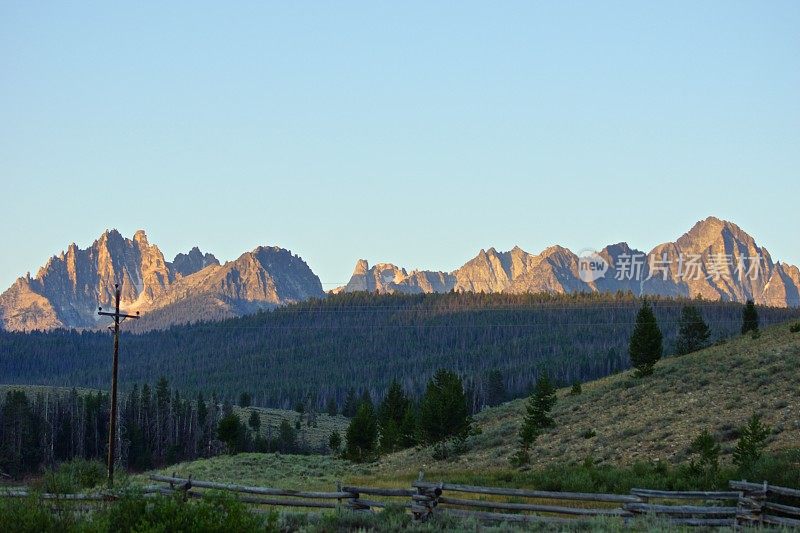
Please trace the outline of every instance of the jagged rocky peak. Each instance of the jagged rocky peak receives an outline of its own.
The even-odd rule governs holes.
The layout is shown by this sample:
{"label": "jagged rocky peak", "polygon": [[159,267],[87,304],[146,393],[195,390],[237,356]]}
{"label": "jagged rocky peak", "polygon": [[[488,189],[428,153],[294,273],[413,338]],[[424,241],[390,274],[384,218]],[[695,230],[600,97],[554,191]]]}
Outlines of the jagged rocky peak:
{"label": "jagged rocky peak", "polygon": [[703,220],[699,221],[687,232],[678,239],[675,243],[678,247],[695,251],[701,253],[705,250],[714,247],[720,247],[733,241],[752,250],[757,248],[754,238],[734,223],[711,216]]}
{"label": "jagged rocky peak", "polygon": [[369,270],[369,262],[365,259],[359,259],[356,264],[352,276],[362,276],[366,274]]}
{"label": "jagged rocky peak", "polygon": [[[0,323],[3,328],[15,330],[49,329],[57,327],[92,328],[98,325],[96,310],[98,305],[107,305],[114,300],[114,284],[120,284],[121,302],[127,311],[153,311],[168,306],[192,305],[194,311],[207,309],[210,316],[234,316],[262,308],[324,295],[319,280],[300,258],[278,247],[259,247],[222,268],[214,256],[194,248],[186,254],[179,254],[173,263],[166,262],[159,248],[149,243],[145,232],[139,229],[130,240],[115,230],[107,230],[85,250],[71,244],[66,251],[51,257],[33,279],[29,276],[19,278],[10,288],[0,295]],[[153,326],[166,326],[177,321],[181,313],[161,314],[165,322]]]}
{"label": "jagged rocky peak", "polygon": [[370,267],[368,261],[360,258],[357,262],[350,280],[347,285],[341,289],[344,292],[353,292],[364,291],[386,293],[398,292],[398,286],[408,278],[408,274],[406,270],[391,263],[378,263]]}
{"label": "jagged rocky peak", "polygon": [[174,272],[182,276],[188,276],[197,272],[211,265],[220,265],[220,263],[214,255],[210,253],[203,253],[196,245],[187,253],[178,253],[173,260],[172,265]]}
{"label": "jagged rocky peak", "polygon": [[[128,240],[115,230],[107,230],[86,250],[73,244],[47,261],[34,277],[21,277],[0,296],[0,321],[5,329],[26,330],[59,327],[96,327],[96,305],[112,301],[114,283],[121,283],[124,308],[152,313],[151,328],[164,327],[180,320],[186,307],[214,318],[238,315],[295,301],[324,296],[320,281],[301,258],[279,247],[259,247],[224,265],[196,247],[169,263],[141,229]],[[662,244],[645,254],[623,243],[606,246],[599,253],[610,265],[602,277],[586,280],[578,257],[565,247],[551,246],[535,256],[516,246],[506,253],[489,247],[452,272],[410,270],[388,263],[369,264],[364,258],[357,262],[350,280],[340,291],[352,291],[421,293],[457,291],[522,293],[529,292],[631,291],[637,294],[701,297],[742,302],[753,298],[757,303],[779,306],[800,306],[800,271],[794,266],[773,262],[766,249],[735,224],[712,216],[699,222],[676,241]]]}

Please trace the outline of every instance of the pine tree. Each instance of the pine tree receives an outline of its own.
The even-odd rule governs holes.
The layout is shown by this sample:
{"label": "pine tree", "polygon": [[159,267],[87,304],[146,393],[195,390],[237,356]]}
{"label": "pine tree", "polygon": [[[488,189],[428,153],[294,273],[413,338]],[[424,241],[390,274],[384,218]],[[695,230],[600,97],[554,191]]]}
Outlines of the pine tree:
{"label": "pine tree", "polygon": [[252,406],[252,395],[247,392],[242,392],[239,397],[238,404],[240,408],[246,408]]}
{"label": "pine tree", "polygon": [[199,392],[197,399],[197,414],[198,422],[201,427],[205,426],[208,415],[208,409],[203,396],[202,392]]}
{"label": "pine tree", "polygon": [[361,462],[371,459],[375,454],[377,445],[378,431],[377,420],[371,402],[363,401],[359,406],[355,416],[351,421],[347,429],[346,436],[346,457],[354,461]]}
{"label": "pine tree", "polygon": [[526,415],[519,433],[519,439],[520,447],[517,453],[512,459],[513,464],[520,466],[529,462],[529,448],[542,431],[555,425],[550,413],[557,400],[556,391],[546,374],[540,375],[526,405]]}
{"label": "pine tree", "polygon": [[338,431],[333,430],[329,437],[328,445],[330,450],[334,452],[338,451],[338,450],[341,445],[341,437]]}
{"label": "pine tree", "polygon": [[719,469],[719,456],[721,448],[709,431],[706,429],[692,441],[690,451],[698,455],[699,459],[696,464],[693,460],[690,466],[695,470],[701,473],[709,475],[715,475]]}
{"label": "pine tree", "polygon": [[506,401],[507,394],[502,374],[499,369],[493,369],[487,374],[486,397],[486,405],[491,406],[496,406]]}
{"label": "pine tree", "polygon": [[338,413],[338,407],[335,395],[331,395],[328,399],[326,409],[327,414],[332,417],[336,416]]}
{"label": "pine tree", "polygon": [[408,448],[414,446],[418,443],[418,432],[417,417],[413,405],[409,404],[409,405],[405,412],[400,425],[400,437],[399,444],[401,449]]}
{"label": "pine tree", "polygon": [[550,415],[550,412],[557,401],[556,390],[546,374],[542,374],[537,380],[534,390],[529,399],[526,409],[526,416],[524,420],[521,435],[528,444],[532,444],[536,437],[542,430],[553,427],[556,424]]}
{"label": "pine tree", "polygon": [[239,446],[242,437],[243,427],[237,415],[233,414],[229,414],[221,419],[218,425],[217,431],[217,435],[220,440],[225,443],[228,449],[229,453],[233,454],[240,451]]}
{"label": "pine tree", "polygon": [[402,425],[406,414],[410,408],[410,402],[399,383],[394,379],[389,387],[387,394],[380,406],[379,413],[380,446],[382,451],[387,452],[395,451],[403,447]]}
{"label": "pine tree", "polygon": [[743,310],[742,317],[742,323],[741,332],[743,335],[749,332],[757,333],[759,329],[759,319],[757,310],[752,300],[747,300],[746,304]]}
{"label": "pine tree", "polygon": [[342,415],[348,418],[353,418],[357,412],[358,406],[358,401],[356,395],[355,389],[351,388],[348,391],[342,411]]}
{"label": "pine tree", "polygon": [[368,403],[373,409],[374,411],[374,405],[369,389],[365,388],[362,392],[362,394],[359,400],[359,406],[364,403]]}
{"label": "pine tree", "polygon": [[770,432],[770,428],[762,424],[758,414],[753,414],[748,421],[747,425],[740,429],[740,436],[733,454],[733,461],[743,472],[750,468],[759,460],[766,445],[766,441]]}
{"label": "pine tree", "polygon": [[659,328],[651,306],[645,299],[637,315],[635,327],[630,339],[629,352],[631,363],[639,377],[651,375],[656,362],[662,357],[662,334]]}
{"label": "pine tree", "polygon": [[701,349],[707,346],[707,342],[710,335],[710,330],[708,326],[705,322],[698,308],[690,305],[682,307],[678,336],[676,344],[676,351],[678,355],[684,355]]}
{"label": "pine tree", "polygon": [[297,434],[295,429],[291,425],[287,419],[282,419],[281,423],[279,426],[277,441],[277,450],[283,453],[291,453],[297,450]]}
{"label": "pine tree", "polygon": [[261,426],[261,419],[257,411],[253,411],[250,416],[248,422],[249,427],[253,430],[254,433],[258,434]]}
{"label": "pine tree", "polygon": [[428,383],[425,393],[420,403],[419,428],[426,442],[435,443],[450,437],[465,438],[470,430],[471,423],[466,398],[461,380],[456,374],[445,369],[440,369]]}

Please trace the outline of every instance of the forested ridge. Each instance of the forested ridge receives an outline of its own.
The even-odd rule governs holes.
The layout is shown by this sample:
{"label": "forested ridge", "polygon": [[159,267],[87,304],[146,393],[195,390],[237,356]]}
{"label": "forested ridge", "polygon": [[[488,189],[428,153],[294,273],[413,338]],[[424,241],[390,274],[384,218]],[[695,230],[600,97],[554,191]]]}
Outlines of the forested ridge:
{"label": "forested ridge", "polygon": [[[641,300],[630,294],[513,295],[464,293],[413,295],[383,295],[355,293],[336,295],[229,320],[180,326],[141,334],[122,333],[119,377],[124,388],[165,376],[185,393],[214,392],[222,399],[233,399],[246,390],[257,405],[288,408],[300,400],[320,410],[333,398],[341,406],[349,389],[366,390],[379,399],[394,378],[415,398],[438,368],[450,368],[463,377],[474,409],[485,402],[485,385],[494,368],[500,370],[509,396],[523,396],[544,369],[557,384],[591,380],[629,367],[627,345]],[[109,382],[112,339],[107,331],[56,331],[27,333],[0,332],[0,382],[11,383],[106,388]],[[673,354],[681,307],[690,303],[699,308],[712,333],[711,341],[739,333],[743,304],[680,299],[648,298],[664,335],[665,355]],[[800,316],[799,309],[758,308],[762,326]]]}

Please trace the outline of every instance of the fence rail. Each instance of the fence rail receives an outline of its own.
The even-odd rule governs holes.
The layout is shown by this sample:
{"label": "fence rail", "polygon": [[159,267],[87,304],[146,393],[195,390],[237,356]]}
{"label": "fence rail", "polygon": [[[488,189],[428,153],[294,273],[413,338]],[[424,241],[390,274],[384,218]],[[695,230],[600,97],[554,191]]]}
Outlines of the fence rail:
{"label": "fence rail", "polygon": [[[150,480],[157,483],[144,488],[145,495],[180,494],[184,499],[208,496],[207,490],[218,490],[236,493],[239,500],[252,505],[255,512],[263,512],[265,506],[294,507],[316,509],[333,509],[344,508],[362,512],[393,506],[409,509],[416,520],[425,520],[435,514],[442,513],[485,521],[501,521],[519,523],[579,524],[598,516],[617,518],[626,522],[642,515],[660,516],[676,525],[715,527],[743,525],[774,525],[800,528],[800,489],[741,481],[730,481],[731,491],[671,491],[637,488],[631,489],[630,494],[606,494],[544,491],[501,487],[488,487],[426,481],[421,473],[409,488],[395,488],[340,485],[331,491],[310,491],[232,484],[161,475],[151,475]],[[115,501],[115,494],[37,494],[22,490],[0,491],[0,497],[19,498],[37,496],[51,505],[60,502],[87,505]],[[655,504],[650,500],[664,500]]]}

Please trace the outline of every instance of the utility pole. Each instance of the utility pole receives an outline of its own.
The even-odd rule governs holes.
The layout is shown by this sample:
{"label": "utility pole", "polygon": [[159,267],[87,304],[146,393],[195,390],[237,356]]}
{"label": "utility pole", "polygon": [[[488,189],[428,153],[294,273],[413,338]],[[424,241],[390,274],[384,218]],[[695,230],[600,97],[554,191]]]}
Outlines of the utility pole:
{"label": "utility pole", "polygon": [[112,489],[113,485],[115,450],[117,403],[117,384],[120,323],[127,318],[139,319],[139,312],[137,311],[136,315],[120,314],[120,304],[121,290],[118,284],[115,284],[115,310],[113,313],[109,312],[103,312],[102,307],[98,307],[98,315],[105,316],[111,316],[114,320],[113,328],[114,334],[114,350],[113,361],[110,414],[110,421],[108,443],[108,457],[107,461],[108,475],[108,487]]}

